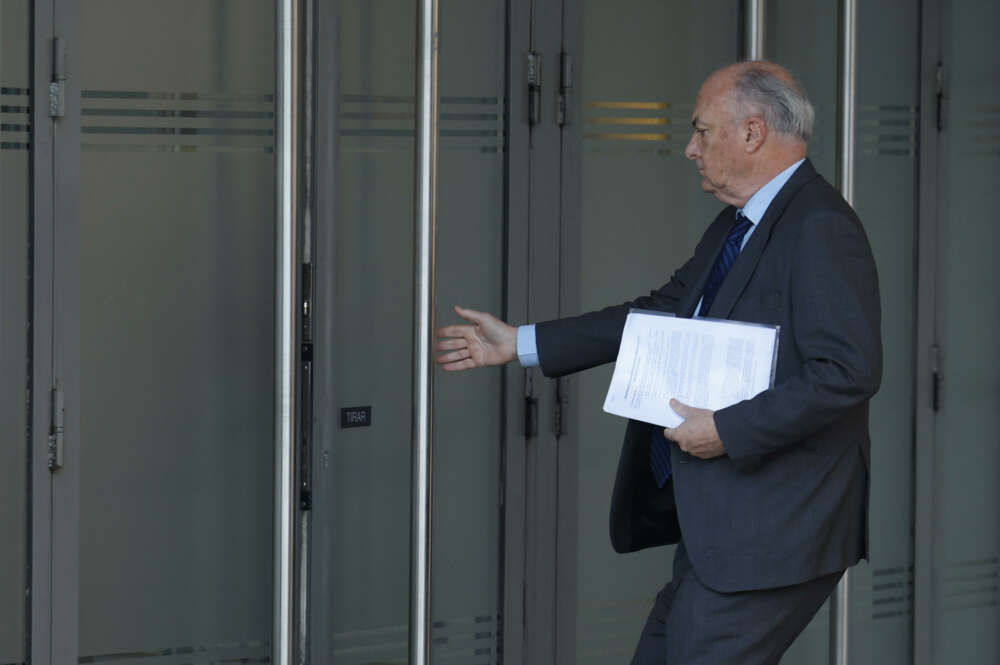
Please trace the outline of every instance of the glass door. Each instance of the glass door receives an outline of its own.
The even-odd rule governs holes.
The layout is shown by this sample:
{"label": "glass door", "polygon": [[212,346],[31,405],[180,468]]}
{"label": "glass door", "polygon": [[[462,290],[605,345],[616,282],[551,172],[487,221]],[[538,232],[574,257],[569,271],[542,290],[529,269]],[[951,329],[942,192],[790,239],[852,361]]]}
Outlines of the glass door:
{"label": "glass door", "polygon": [[274,2],[186,1],[167,3],[141,0],[127,3],[103,1],[57,5],[57,24],[71,25],[67,46],[71,85],[66,121],[65,155],[78,155],[77,166],[67,165],[78,181],[56,191],[66,215],[57,219],[56,283],[59,294],[55,314],[67,408],[78,420],[66,442],[75,451],[53,478],[56,488],[78,486],[78,494],[54,506],[58,531],[60,511],[78,510],[79,547],[76,569],[78,584],[78,663],[268,662],[270,658],[272,593],[274,241]]}
{"label": "glass door", "polygon": [[[316,204],[313,253],[315,269],[314,442],[311,567],[312,662],[351,665],[405,662],[407,652],[410,580],[411,452],[414,238],[414,110],[416,14],[413,3],[400,0],[348,0],[318,6],[317,77]],[[504,305],[506,2],[440,3],[440,82],[436,282],[437,320],[442,324],[455,320],[454,304],[500,313]],[[432,565],[433,662],[484,665],[501,662],[503,381],[500,369],[458,375],[437,373],[434,398]]]}

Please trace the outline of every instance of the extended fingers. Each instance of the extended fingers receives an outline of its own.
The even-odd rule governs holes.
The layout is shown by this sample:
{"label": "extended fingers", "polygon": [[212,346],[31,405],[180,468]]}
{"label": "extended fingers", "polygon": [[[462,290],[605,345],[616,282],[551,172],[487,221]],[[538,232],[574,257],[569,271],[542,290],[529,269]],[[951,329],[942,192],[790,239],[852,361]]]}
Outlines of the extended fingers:
{"label": "extended fingers", "polygon": [[458,324],[442,327],[437,330],[437,337],[442,338],[464,338],[474,336],[476,327],[464,324]]}
{"label": "extended fingers", "polygon": [[440,364],[446,364],[471,358],[471,352],[467,349],[458,350],[443,354],[437,357],[437,362]]}
{"label": "extended fingers", "polygon": [[467,358],[456,362],[450,362],[441,366],[446,371],[457,371],[475,368],[477,365],[471,358]]}
{"label": "extended fingers", "polygon": [[463,338],[449,338],[447,339],[439,339],[436,345],[436,349],[439,351],[443,351],[467,348],[467,341]]}
{"label": "extended fingers", "polygon": [[462,318],[473,323],[480,324],[487,316],[485,313],[470,309],[463,308],[456,305],[454,308],[457,314]]}

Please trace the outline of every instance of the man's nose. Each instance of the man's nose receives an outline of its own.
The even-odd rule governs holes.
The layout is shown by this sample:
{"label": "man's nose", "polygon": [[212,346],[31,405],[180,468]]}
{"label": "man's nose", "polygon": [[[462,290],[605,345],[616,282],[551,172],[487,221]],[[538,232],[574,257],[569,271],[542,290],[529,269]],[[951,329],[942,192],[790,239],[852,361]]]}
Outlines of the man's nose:
{"label": "man's nose", "polygon": [[688,143],[685,148],[684,154],[688,159],[693,160],[697,158],[698,154],[697,148],[695,140],[695,134],[693,133]]}

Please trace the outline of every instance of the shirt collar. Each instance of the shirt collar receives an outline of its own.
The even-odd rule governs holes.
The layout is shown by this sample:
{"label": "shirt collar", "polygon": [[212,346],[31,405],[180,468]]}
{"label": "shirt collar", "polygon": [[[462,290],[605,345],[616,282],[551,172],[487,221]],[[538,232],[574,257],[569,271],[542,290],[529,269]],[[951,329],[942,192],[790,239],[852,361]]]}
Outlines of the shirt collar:
{"label": "shirt collar", "polygon": [[755,193],[739,211],[756,226],[760,222],[774,198],[805,159],[803,158],[785,169]]}

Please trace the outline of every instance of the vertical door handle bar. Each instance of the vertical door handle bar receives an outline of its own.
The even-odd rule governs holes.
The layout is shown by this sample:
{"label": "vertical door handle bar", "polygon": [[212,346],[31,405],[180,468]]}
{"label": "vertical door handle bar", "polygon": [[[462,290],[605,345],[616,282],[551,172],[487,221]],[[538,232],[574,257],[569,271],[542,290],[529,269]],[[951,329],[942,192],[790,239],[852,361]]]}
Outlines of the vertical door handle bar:
{"label": "vertical door handle bar", "polygon": [[275,420],[273,598],[272,665],[292,665],[294,653],[294,579],[295,510],[297,503],[295,440],[297,341],[295,333],[299,303],[297,296],[298,258],[297,222],[300,214],[299,188],[300,168],[298,114],[302,104],[299,98],[301,72],[299,67],[301,0],[276,0],[276,126],[275,161],[276,193],[275,292]]}
{"label": "vertical door handle bar", "polygon": [[746,60],[757,60],[765,58],[765,34],[766,0],[745,0],[744,9],[744,47],[745,51],[743,55]]}
{"label": "vertical door handle bar", "polygon": [[419,0],[417,20],[418,29],[417,44],[415,192],[414,330],[413,335],[413,382],[411,484],[411,533],[409,645],[409,665],[430,665],[431,601],[432,438],[433,376],[434,288],[438,139],[438,0]]}
{"label": "vertical door handle bar", "polygon": [[[842,196],[850,205],[854,205],[855,147],[857,0],[840,0],[839,69],[839,115],[838,178]],[[830,665],[847,665],[849,653],[850,601],[850,569],[844,573],[831,598]]]}

